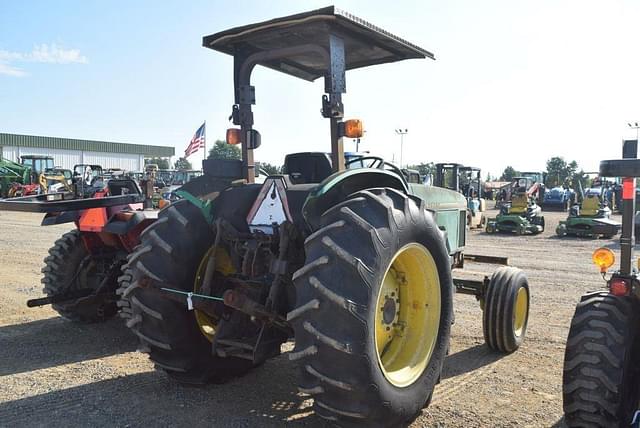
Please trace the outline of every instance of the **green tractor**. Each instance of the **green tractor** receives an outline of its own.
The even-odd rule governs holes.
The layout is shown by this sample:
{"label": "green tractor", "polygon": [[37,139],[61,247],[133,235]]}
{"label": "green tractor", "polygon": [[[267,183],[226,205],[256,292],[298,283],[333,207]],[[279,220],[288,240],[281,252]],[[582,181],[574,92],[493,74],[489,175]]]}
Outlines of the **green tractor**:
{"label": "green tractor", "polygon": [[486,200],[481,197],[482,190],[481,173],[481,169],[474,167],[466,166],[456,163],[437,163],[435,166],[435,176],[434,185],[462,193],[465,197],[467,202],[467,226],[470,228],[477,228],[481,229],[485,227],[487,219],[485,212],[486,210]]}
{"label": "green tractor", "polygon": [[593,252],[593,261],[606,281],[606,291],[596,291],[583,295],[576,308],[569,332],[565,352],[563,376],[563,406],[566,425],[571,428],[589,426],[616,427],[638,426],[640,422],[640,341],[640,285],[638,269],[633,263],[635,198],[636,178],[640,176],[640,162],[637,158],[637,141],[624,142],[623,159],[602,161],[600,165],[601,175],[609,177],[624,177],[622,183],[622,231],[620,241],[620,267],[607,278],[607,272],[615,263],[615,254],[608,248],[600,248]]}
{"label": "green tractor", "polygon": [[[463,267],[466,236],[466,200],[459,192],[408,182],[400,169],[376,156],[344,160],[343,137],[360,138],[363,126],[359,120],[343,120],[346,70],[416,58],[434,58],[429,52],[335,7],[326,8],[235,28],[204,37],[204,46],[233,56],[235,101],[231,118],[238,127],[227,130],[227,143],[241,143],[242,160],[204,160],[203,174],[178,191],[182,198],[159,211],[158,219],[141,234],[141,243],[125,264],[130,280],[119,292],[132,303],[127,322],[156,366],[178,381],[188,383],[219,382],[243,374],[280,353],[283,342],[295,340],[295,348],[287,355],[299,367],[298,390],[313,397],[315,414],[340,424],[397,425],[413,419],[429,403],[450,344],[453,290],[476,296],[484,309],[483,324],[487,346],[501,352],[514,352],[520,345],[526,332],[530,298],[527,278],[521,270],[503,266],[490,277],[474,280],[453,278],[451,269]],[[254,150],[260,146],[260,134],[254,128],[255,87],[249,82],[252,71],[258,64],[307,81],[325,78],[321,113],[330,123],[331,153],[304,153],[286,156],[283,175],[268,176],[262,184],[255,183]],[[497,263],[497,258],[484,257],[484,261]]]}
{"label": "green tractor", "polygon": [[538,193],[540,186],[539,182],[529,186],[530,179],[526,177],[519,177],[514,179],[512,186],[510,201],[500,207],[500,212],[495,218],[491,218],[487,221],[486,230],[487,233],[505,232],[514,232],[520,235],[529,234],[538,234],[544,231],[545,223],[544,216],[541,215],[542,209],[537,205]]}
{"label": "green tractor", "polygon": [[578,189],[580,203],[572,206],[569,215],[565,221],[560,221],[556,229],[556,234],[560,237],[568,236],[587,237],[597,237],[601,236],[607,239],[611,238],[617,234],[621,225],[617,222],[610,219],[611,213],[607,196],[608,190],[606,185],[588,188],[585,192],[578,182]]}

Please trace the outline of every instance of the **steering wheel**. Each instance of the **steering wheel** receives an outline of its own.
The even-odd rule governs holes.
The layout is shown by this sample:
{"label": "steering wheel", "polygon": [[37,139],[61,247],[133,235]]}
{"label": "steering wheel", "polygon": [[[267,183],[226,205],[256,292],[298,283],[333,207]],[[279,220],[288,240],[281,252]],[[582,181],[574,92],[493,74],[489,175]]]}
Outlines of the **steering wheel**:
{"label": "steering wheel", "polygon": [[345,167],[355,163],[360,162],[364,165],[364,161],[369,161],[369,164],[364,167],[367,168],[375,168],[384,170],[388,169],[397,174],[403,181],[406,185],[406,178],[403,172],[395,165],[391,163],[386,161],[382,158],[377,156],[361,156],[363,157],[358,157],[345,162]]}

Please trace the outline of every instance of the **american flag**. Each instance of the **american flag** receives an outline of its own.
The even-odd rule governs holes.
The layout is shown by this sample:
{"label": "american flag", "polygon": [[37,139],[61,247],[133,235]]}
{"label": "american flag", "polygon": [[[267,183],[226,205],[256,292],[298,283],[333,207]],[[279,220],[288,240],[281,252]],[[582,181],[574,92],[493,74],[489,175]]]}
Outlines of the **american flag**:
{"label": "american flag", "polygon": [[196,152],[201,148],[205,148],[205,127],[206,123],[203,123],[201,127],[196,131],[185,152],[185,158]]}

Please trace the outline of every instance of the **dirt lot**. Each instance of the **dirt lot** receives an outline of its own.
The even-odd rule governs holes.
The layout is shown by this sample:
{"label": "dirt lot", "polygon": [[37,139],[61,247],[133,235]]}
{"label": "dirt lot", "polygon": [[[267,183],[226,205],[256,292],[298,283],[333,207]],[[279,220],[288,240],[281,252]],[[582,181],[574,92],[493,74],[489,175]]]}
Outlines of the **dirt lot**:
{"label": "dirt lot", "polygon": [[[223,385],[214,385],[204,388],[179,387],[153,368],[145,354],[136,352],[136,341],[118,319],[102,325],[76,325],[60,319],[50,307],[27,309],[26,300],[41,295],[40,274],[43,258],[55,239],[69,228],[63,226],[39,227],[41,215],[0,212],[0,426],[223,426],[227,427],[300,425],[325,426],[310,410],[310,401],[296,392],[295,367],[282,355],[242,378]],[[590,262],[590,253],[597,247],[614,241],[557,239],[554,233],[558,220],[565,216],[559,213],[546,213],[547,231],[536,237],[496,236],[474,231],[470,234],[467,253],[508,256],[511,264],[525,270],[529,278],[532,295],[532,307],[526,342],[519,351],[507,356],[493,354],[483,343],[480,308],[472,296],[456,295],[456,322],[453,328],[451,353],[446,362],[442,382],[436,388],[432,405],[415,421],[414,426],[561,426],[561,377],[564,346],[574,306],[583,292],[600,288],[604,283]],[[468,265],[467,273],[490,273],[492,266]]]}

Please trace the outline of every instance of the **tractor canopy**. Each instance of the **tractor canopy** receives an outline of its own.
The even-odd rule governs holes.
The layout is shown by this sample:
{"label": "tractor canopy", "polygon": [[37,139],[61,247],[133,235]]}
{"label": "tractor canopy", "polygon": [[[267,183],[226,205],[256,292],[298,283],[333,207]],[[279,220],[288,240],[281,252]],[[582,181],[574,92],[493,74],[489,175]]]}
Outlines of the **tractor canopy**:
{"label": "tractor canopy", "polygon": [[330,120],[331,134],[331,158],[333,172],[341,171],[345,168],[343,137],[358,138],[362,135],[362,124],[358,120],[343,122],[344,110],[342,94],[346,92],[346,70],[416,58],[435,58],[432,53],[348,13],[332,6],[312,11],[230,29],[203,38],[202,46],[234,56],[234,103],[231,117],[234,124],[241,128],[227,130],[227,142],[234,144],[242,143],[242,162],[231,166],[235,175],[241,176],[249,183],[253,183],[255,179],[253,150],[261,145],[260,133],[253,129],[254,119],[252,108],[256,101],[255,87],[250,84],[252,71],[256,65],[261,65],[310,82],[324,76],[324,95],[322,101],[322,116]]}
{"label": "tractor canopy", "polygon": [[[252,54],[294,47],[313,46],[322,48],[329,54],[329,35],[335,35],[344,41],[344,69],[346,70],[414,58],[435,58],[432,53],[386,31],[368,22],[338,8],[331,6],[325,8],[225,30],[203,38],[203,46],[234,56]],[[260,60],[257,64],[309,81],[313,81],[326,75],[328,66],[325,56],[318,50],[301,50],[291,49],[286,55]]]}

